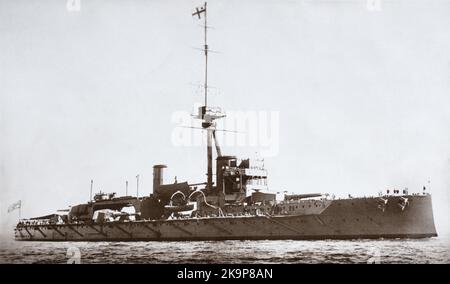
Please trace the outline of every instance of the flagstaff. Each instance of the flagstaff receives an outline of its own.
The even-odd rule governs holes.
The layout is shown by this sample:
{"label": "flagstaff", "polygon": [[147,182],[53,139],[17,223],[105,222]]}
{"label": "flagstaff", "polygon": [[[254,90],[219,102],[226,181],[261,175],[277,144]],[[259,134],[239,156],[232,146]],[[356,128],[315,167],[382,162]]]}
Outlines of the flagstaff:
{"label": "flagstaff", "polygon": [[21,209],[22,205],[21,200],[18,200],[18,201],[12,204],[8,207],[8,213],[9,213],[17,209],[18,209],[18,212],[19,222],[21,218]]}

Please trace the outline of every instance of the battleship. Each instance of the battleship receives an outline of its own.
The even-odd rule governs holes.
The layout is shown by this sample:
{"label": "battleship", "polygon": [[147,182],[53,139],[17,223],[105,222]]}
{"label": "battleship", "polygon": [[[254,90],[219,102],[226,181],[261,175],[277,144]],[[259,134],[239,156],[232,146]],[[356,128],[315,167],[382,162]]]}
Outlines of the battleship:
{"label": "battleship", "polygon": [[164,183],[164,172],[167,166],[163,164],[153,165],[153,187],[144,197],[134,196],[118,196],[114,193],[97,193],[88,202],[72,206],[68,210],[53,214],[20,220],[14,229],[15,239],[22,241],[186,241],[209,240],[266,240],[301,239],[306,240],[329,239],[393,238],[427,238],[437,236],[433,216],[431,195],[424,186],[419,193],[409,193],[408,189],[390,189],[370,197],[359,197],[337,198],[326,193],[308,192],[297,194],[285,194],[282,198],[277,198],[277,194],[268,190],[267,183],[268,173],[261,160],[241,159],[231,155],[224,155],[216,138],[216,121],[225,117],[225,113],[219,108],[208,105],[208,55],[210,51],[207,42],[207,3],[194,10],[193,16],[204,21],[204,44],[202,50],[205,59],[204,88],[204,104],[198,108],[194,118],[201,123],[201,131],[206,134],[207,180],[199,183],[180,182]]}

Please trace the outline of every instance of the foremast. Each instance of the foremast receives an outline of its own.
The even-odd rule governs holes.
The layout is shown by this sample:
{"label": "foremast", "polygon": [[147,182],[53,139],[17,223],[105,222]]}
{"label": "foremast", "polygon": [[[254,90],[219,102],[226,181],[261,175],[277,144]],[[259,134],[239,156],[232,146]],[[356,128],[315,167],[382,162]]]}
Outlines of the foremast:
{"label": "foremast", "polygon": [[213,139],[215,144],[217,155],[219,158],[221,155],[220,147],[216,138],[216,125],[215,120],[225,117],[225,115],[220,108],[208,106],[208,58],[209,48],[207,40],[207,32],[208,28],[207,23],[207,1],[204,5],[196,9],[192,16],[196,16],[201,20],[203,16],[204,24],[204,41],[203,50],[205,58],[204,86],[204,105],[198,108],[198,114],[194,117],[202,121],[202,129],[206,130],[207,136],[207,180],[206,189],[211,190],[213,186],[213,169],[212,171],[213,163],[212,158],[213,154],[212,149]]}

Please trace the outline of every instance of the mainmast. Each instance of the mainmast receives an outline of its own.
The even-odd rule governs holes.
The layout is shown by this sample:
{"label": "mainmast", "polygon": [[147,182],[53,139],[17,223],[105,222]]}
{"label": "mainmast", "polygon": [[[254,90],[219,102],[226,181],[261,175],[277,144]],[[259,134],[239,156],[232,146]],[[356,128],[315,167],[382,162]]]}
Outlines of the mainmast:
{"label": "mainmast", "polygon": [[205,2],[203,6],[195,9],[197,10],[191,16],[198,16],[199,19],[201,19],[203,15],[204,25],[204,47],[203,49],[205,57],[204,91],[204,105],[199,108],[198,114],[196,118],[202,120],[202,129],[207,130],[207,183],[206,187],[208,191],[212,189],[213,172],[212,171],[212,141],[214,138],[218,156],[221,155],[219,146],[215,137],[215,124],[214,120],[225,116],[219,108],[214,108],[208,107],[208,53],[209,49],[207,41],[207,2]]}

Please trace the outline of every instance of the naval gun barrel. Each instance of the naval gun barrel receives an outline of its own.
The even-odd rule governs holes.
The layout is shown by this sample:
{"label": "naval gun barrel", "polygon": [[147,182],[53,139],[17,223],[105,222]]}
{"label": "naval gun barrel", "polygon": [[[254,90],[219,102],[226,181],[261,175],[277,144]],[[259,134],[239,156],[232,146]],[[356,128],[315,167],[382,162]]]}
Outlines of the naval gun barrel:
{"label": "naval gun barrel", "polygon": [[306,194],[301,194],[285,195],[284,199],[287,201],[290,200],[296,200],[315,197],[320,197],[323,195],[320,193],[310,193]]}

